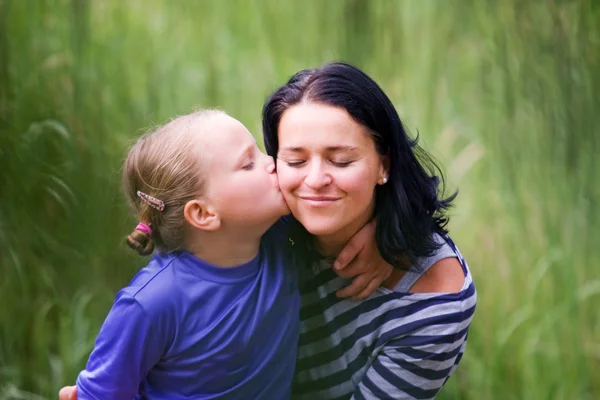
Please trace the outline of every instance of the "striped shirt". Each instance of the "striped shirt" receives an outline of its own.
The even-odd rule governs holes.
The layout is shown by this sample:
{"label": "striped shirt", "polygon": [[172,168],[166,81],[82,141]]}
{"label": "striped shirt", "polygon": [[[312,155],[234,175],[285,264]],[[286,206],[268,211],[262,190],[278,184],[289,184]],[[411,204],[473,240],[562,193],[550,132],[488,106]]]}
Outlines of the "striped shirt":
{"label": "striped shirt", "polygon": [[[468,266],[449,237],[435,236],[442,247],[431,257],[417,259],[420,273],[408,271],[393,290],[380,288],[366,300],[337,299],[335,292],[350,283],[335,274],[328,261],[322,260],[315,262],[301,278],[301,333],[294,385],[294,399],[433,399],[458,364],[465,349],[468,331],[476,306],[476,292]],[[407,293],[410,288],[426,270],[438,261],[455,256],[461,263],[466,278],[459,293]]]}

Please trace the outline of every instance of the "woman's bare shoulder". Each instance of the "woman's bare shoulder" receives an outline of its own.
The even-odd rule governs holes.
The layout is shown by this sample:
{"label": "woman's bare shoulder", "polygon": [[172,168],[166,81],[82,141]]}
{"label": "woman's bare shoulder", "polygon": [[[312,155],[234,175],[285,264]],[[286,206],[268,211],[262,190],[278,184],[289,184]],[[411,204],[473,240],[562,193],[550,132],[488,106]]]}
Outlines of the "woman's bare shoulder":
{"label": "woman's bare shoulder", "polygon": [[462,289],[465,278],[465,274],[458,258],[454,257],[440,259],[428,269],[416,282],[409,291],[411,293],[458,293]]}

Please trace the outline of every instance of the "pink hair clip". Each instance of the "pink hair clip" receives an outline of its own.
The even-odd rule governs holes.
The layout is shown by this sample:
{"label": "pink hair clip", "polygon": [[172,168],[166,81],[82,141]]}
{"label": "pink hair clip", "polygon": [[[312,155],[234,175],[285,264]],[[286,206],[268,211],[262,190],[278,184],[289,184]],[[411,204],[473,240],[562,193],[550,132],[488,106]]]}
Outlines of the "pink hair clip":
{"label": "pink hair clip", "polygon": [[165,208],[165,203],[161,200],[151,196],[139,190],[137,192],[137,196],[141,198],[142,200],[143,201],[151,207],[156,209],[162,212]]}

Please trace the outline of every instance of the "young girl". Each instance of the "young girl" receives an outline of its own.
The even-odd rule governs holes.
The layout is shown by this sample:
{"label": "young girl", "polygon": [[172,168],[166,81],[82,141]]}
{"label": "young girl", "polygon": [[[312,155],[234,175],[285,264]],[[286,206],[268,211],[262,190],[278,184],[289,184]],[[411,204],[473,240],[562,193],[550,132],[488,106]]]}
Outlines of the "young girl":
{"label": "young girl", "polygon": [[141,254],[150,254],[156,244],[159,252],[118,295],[102,327],[86,367],[77,380],[78,399],[289,399],[297,352],[299,329],[299,297],[295,271],[286,257],[285,248],[289,245],[285,221],[275,222],[290,212],[278,188],[273,160],[259,150],[253,137],[241,123],[220,111],[204,110],[177,118],[140,139],[129,152],[124,169],[124,181],[126,192],[141,222],[126,241]]}
{"label": "young girl", "polygon": [[124,170],[125,189],[141,222],[128,239],[128,243],[142,254],[151,253],[154,242],[160,251],[117,296],[114,304],[103,325],[86,367],[76,380],[79,399],[274,398],[288,398],[296,357],[299,301],[294,272],[284,256],[287,238],[274,223],[289,211],[278,188],[272,159],[259,151],[254,139],[242,124],[220,111],[204,110],[178,118],[141,138],[128,154]]}

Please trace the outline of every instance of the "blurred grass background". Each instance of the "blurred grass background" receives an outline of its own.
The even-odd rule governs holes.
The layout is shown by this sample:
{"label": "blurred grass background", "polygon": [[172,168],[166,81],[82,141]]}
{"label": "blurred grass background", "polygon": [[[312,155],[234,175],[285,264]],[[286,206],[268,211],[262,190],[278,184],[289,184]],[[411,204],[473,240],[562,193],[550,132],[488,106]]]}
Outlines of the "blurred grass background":
{"label": "blurred grass background", "polygon": [[594,0],[503,1],[415,0],[280,1],[52,0],[0,0],[0,399],[53,399],[61,386],[73,383],[86,358],[117,289],[125,285],[145,260],[132,256],[120,242],[134,225],[120,192],[119,172],[128,144],[148,127],[198,106],[223,108],[260,136],[260,110],[267,95],[298,69],[317,66],[331,60],[345,60],[360,66],[379,82],[397,106],[408,127],[445,166],[451,187],[460,189],[450,229],[471,267],[479,290],[478,311],[471,330],[468,350],[459,368],[438,397],[444,399],[600,399],[600,217],[600,166],[596,158],[600,153],[600,5]]}

